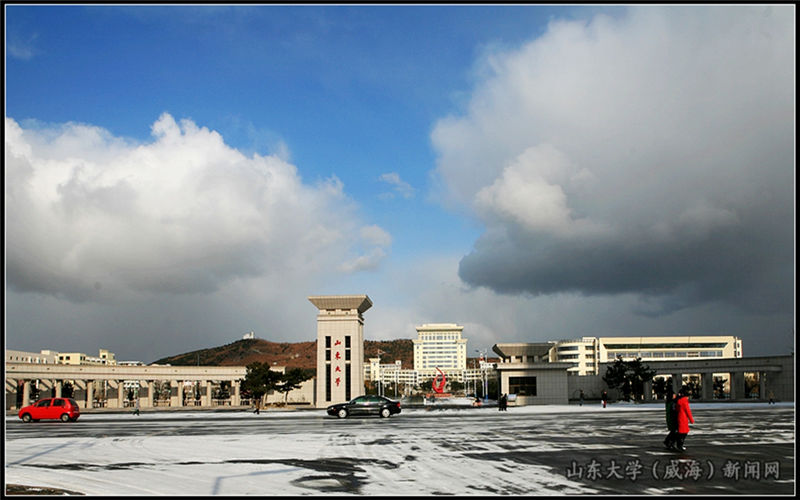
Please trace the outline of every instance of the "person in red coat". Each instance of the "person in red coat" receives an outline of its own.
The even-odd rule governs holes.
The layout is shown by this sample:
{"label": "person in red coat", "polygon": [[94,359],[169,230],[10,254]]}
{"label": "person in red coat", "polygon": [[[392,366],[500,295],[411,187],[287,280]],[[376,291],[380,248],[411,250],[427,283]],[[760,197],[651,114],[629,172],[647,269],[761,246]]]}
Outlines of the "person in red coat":
{"label": "person in red coat", "polygon": [[689,432],[689,423],[694,423],[694,422],[689,403],[687,387],[682,387],[679,393],[676,401],[677,413],[677,449],[680,451],[685,451],[684,442],[686,437]]}

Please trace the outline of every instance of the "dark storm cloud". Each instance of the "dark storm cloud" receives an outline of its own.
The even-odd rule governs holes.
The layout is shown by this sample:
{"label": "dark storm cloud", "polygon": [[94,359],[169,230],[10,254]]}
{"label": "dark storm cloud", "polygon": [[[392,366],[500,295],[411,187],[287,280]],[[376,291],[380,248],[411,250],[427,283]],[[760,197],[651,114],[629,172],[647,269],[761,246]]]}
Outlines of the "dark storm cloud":
{"label": "dark storm cloud", "polygon": [[440,155],[437,173],[449,188],[450,199],[470,206],[487,229],[460,263],[459,275],[466,283],[508,294],[546,295],[565,292],[586,295],[639,294],[639,314],[660,315],[705,303],[727,303],[754,313],[791,312],[793,306],[794,184],[794,23],[785,8],[739,7],[722,8],[671,7],[634,9],[620,20],[599,16],[586,23],[554,22],[543,36],[515,52],[489,55],[486,60],[487,76],[476,89],[466,116],[441,120],[432,135]]}

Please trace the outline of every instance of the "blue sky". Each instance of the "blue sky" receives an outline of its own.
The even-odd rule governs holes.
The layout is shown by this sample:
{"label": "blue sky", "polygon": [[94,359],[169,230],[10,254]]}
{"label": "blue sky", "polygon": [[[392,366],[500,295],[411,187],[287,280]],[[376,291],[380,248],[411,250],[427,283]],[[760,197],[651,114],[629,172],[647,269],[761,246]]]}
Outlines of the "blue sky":
{"label": "blue sky", "polygon": [[[415,324],[458,322],[476,349],[507,341],[535,341],[595,335],[730,334],[742,336],[753,354],[793,350],[793,244],[794,6],[665,7],[412,5],[408,6],[36,6],[6,5],[6,186],[6,276],[7,348],[93,351],[100,347],[143,360],[231,342],[250,330],[270,341],[314,339],[314,311],[306,295],[368,293],[376,305],[367,314],[366,338],[412,338]],[[769,343],[747,342],[767,335]]]}

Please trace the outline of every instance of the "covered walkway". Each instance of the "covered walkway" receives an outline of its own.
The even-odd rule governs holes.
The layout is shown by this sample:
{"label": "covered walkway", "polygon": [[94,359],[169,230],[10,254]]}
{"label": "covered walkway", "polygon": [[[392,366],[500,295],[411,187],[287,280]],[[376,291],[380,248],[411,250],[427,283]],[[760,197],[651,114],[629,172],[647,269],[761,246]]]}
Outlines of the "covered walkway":
{"label": "covered walkway", "polygon": [[[25,363],[6,363],[6,411],[31,404],[31,384],[36,383],[40,391],[49,391],[51,397],[61,397],[64,385],[67,381],[74,387],[73,397],[82,409],[95,407],[122,408],[135,405],[125,390],[126,385],[136,387],[136,395],[140,408],[151,408],[159,405],[172,407],[193,406],[211,407],[223,404],[238,406],[242,404],[240,391],[241,383],[246,375],[246,367],[240,366],[225,367],[211,366],[169,366],[69,365]],[[222,400],[214,399],[212,390],[225,382],[229,390],[229,396]],[[163,387],[168,384],[168,398],[155,399],[157,384]],[[190,384],[200,389],[197,394],[187,394],[185,387]]]}

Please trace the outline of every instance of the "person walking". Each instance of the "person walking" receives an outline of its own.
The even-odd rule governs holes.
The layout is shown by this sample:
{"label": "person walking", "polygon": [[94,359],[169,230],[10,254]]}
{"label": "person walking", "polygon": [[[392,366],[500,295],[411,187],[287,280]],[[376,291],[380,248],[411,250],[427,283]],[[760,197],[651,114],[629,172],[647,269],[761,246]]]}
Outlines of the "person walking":
{"label": "person walking", "polygon": [[579,405],[582,406],[584,399],[584,394],[583,390],[580,390],[579,397]]}
{"label": "person walking", "polygon": [[607,391],[604,390],[601,395],[602,403],[603,408],[606,408],[608,395]]}
{"label": "person walking", "polygon": [[140,415],[140,401],[137,395],[135,402],[135,408],[133,412],[134,415]]}
{"label": "person walking", "polygon": [[773,391],[770,390],[768,393],[769,403],[770,404],[775,404]]}
{"label": "person walking", "polygon": [[688,390],[684,385],[680,390],[676,400],[677,434],[677,450],[682,452],[686,450],[684,443],[689,431],[689,423],[694,423],[694,420],[691,411],[688,398]]}
{"label": "person walking", "polygon": [[673,450],[677,441],[677,416],[676,395],[670,386],[666,395],[665,406],[665,415],[667,428],[669,432],[664,441],[664,444],[667,449]]}

